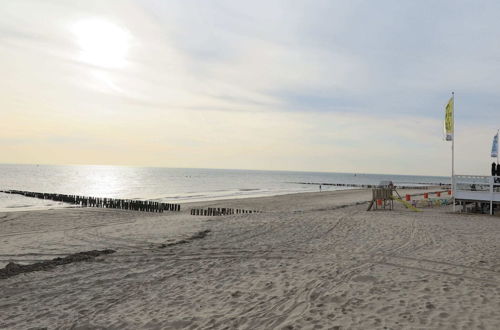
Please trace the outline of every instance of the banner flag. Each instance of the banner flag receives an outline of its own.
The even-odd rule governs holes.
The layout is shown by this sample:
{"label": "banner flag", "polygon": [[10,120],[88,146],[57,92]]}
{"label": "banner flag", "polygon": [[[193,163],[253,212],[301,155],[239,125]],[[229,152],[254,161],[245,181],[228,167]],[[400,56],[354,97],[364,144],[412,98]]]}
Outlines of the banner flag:
{"label": "banner flag", "polygon": [[446,141],[451,141],[453,140],[454,128],[453,121],[454,103],[454,99],[452,96],[449,101],[445,108],[445,118],[444,127],[445,131]]}
{"label": "banner flag", "polygon": [[498,133],[494,136],[493,141],[491,154],[491,158],[492,157],[494,158],[498,156]]}

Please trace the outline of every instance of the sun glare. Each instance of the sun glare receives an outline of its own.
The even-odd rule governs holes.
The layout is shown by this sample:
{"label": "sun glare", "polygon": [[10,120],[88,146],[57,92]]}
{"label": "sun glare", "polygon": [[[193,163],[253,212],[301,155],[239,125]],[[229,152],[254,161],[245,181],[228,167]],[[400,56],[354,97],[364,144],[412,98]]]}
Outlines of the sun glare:
{"label": "sun glare", "polygon": [[130,37],[128,32],[117,25],[102,19],[93,18],[79,21],[73,25],[72,30],[76,38],[76,42],[80,48],[80,60],[93,65],[111,68],[117,68],[125,66],[126,62],[126,58],[129,46],[129,41]]}

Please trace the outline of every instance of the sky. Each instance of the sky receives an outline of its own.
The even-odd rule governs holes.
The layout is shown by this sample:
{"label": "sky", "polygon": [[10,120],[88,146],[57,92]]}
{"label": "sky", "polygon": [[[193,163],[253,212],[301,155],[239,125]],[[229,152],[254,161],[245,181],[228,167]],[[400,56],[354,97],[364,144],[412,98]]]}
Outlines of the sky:
{"label": "sky", "polygon": [[500,124],[500,1],[359,1],[270,1],[110,0],[106,1],[0,0],[0,163],[63,164],[97,164],[143,166],[313,171],[430,175],[449,175],[451,171],[451,143],[443,140],[444,108],[454,90],[455,94],[455,166],[457,174],[489,175],[492,138]]}

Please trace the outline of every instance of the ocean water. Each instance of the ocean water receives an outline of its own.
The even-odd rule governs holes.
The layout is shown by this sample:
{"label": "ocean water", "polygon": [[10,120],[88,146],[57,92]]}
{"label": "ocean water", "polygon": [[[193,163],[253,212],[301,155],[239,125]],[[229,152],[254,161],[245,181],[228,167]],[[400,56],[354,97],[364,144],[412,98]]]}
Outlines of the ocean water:
{"label": "ocean water", "polygon": [[[412,185],[431,183],[449,183],[449,177],[394,175],[347,173],[236,170],[218,169],[162,168],[141,167],[77,165],[73,166],[0,164],[0,190],[8,190],[12,189],[52,193],[75,194],[88,196],[136,199],[148,199],[166,202],[181,202],[265,196],[302,192],[319,191],[319,185],[306,183],[376,184],[383,180],[391,180],[397,184]],[[63,207],[62,203],[41,200],[15,195],[0,193],[0,211]],[[349,188],[324,185],[323,190],[336,190]]]}

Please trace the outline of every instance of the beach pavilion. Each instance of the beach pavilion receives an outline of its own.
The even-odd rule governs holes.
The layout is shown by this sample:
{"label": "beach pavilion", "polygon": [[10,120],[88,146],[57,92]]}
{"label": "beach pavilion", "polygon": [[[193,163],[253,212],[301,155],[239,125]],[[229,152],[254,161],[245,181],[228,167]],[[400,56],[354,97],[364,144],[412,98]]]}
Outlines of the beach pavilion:
{"label": "beach pavilion", "polygon": [[500,203],[500,176],[483,176],[461,175],[455,175],[453,180],[454,184],[453,190],[454,192],[455,202],[462,206],[462,210],[466,211],[468,206],[471,205],[476,208],[480,208],[484,212],[488,211],[492,215],[494,212],[494,208],[499,209]]}

